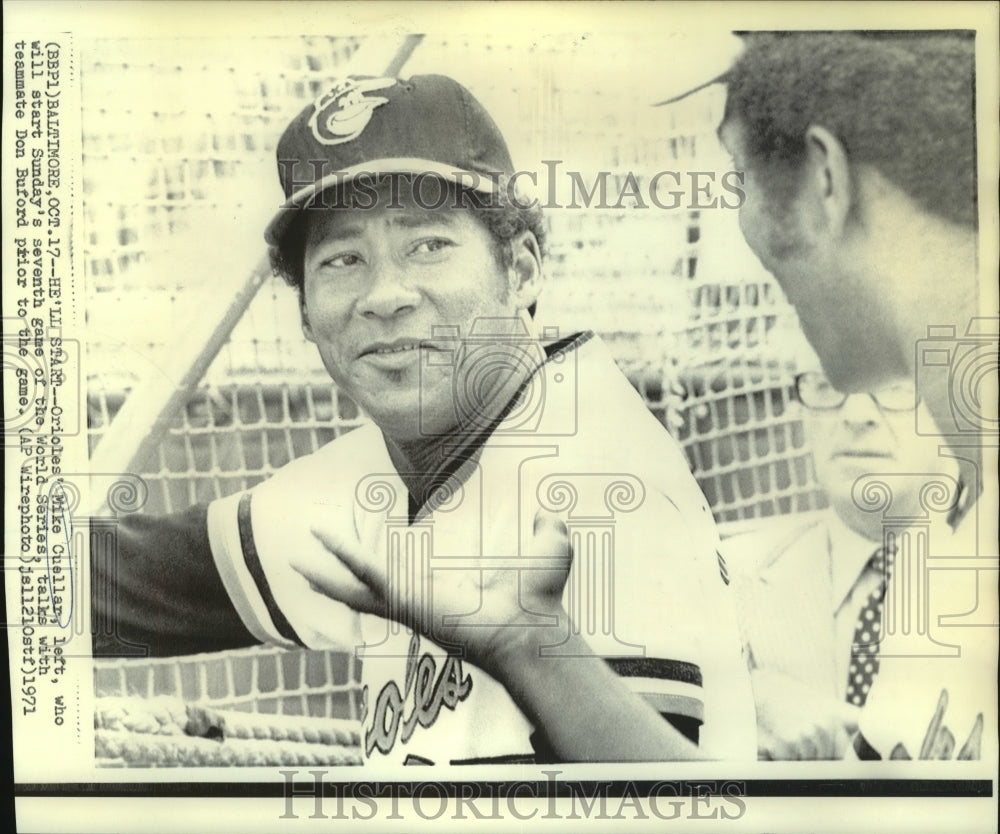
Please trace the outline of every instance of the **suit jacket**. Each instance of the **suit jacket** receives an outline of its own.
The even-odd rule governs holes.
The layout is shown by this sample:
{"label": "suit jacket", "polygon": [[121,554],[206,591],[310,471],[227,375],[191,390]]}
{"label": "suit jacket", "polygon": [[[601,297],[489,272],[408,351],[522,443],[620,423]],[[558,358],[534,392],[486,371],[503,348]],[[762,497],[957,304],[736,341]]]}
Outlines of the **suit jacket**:
{"label": "suit jacket", "polygon": [[842,695],[845,680],[838,673],[840,650],[837,645],[833,613],[835,604],[831,578],[831,554],[830,533],[825,515],[776,519],[758,531],[726,540],[725,549],[736,598],[741,631],[749,669],[783,673],[827,694]]}
{"label": "suit jacket", "polygon": [[867,564],[878,545],[847,528],[832,510],[766,520],[753,532],[727,539],[724,545],[734,590],[745,657],[751,672],[759,731],[791,710],[825,728],[838,745],[822,754],[838,757],[847,753],[848,738],[842,734],[847,679],[857,618],[866,597],[879,583],[880,575]]}

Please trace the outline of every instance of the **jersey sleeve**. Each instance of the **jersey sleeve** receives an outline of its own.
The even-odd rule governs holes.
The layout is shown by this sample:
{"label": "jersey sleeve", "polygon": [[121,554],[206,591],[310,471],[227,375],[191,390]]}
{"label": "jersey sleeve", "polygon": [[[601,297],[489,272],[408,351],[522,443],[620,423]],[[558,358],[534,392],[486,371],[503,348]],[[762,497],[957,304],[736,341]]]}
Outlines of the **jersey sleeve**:
{"label": "jersey sleeve", "polygon": [[249,491],[212,502],[207,515],[212,557],[222,582],[245,629],[261,642],[286,648],[353,650],[361,642],[358,615],[348,606],[312,589],[308,581],[291,566],[295,556],[305,551],[330,561],[331,567],[346,571],[310,532],[318,516],[354,528],[352,503],[335,494],[307,493],[295,484],[296,470],[287,470]]}
{"label": "jersey sleeve", "polygon": [[743,658],[730,585],[711,517],[701,506],[681,509],[668,496],[651,489],[640,508],[616,521],[613,538],[614,581],[612,641],[601,640],[598,651],[628,686],[713,758],[752,759],[755,749],[753,704],[748,672]]}
{"label": "jersey sleeve", "polygon": [[199,504],[179,513],[164,515],[125,515],[118,519],[109,536],[100,537],[91,553],[94,656],[173,656],[240,648],[260,642],[246,629],[223,585],[211,553],[206,520],[207,505]]}

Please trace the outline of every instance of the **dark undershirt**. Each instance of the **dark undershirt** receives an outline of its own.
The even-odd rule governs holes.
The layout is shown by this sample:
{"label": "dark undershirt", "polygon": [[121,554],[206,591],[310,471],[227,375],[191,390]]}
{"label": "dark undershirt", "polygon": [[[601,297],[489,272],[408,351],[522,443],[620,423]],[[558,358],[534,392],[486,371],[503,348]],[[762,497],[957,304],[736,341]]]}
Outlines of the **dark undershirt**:
{"label": "dark undershirt", "polygon": [[91,567],[95,657],[173,656],[246,647],[260,643],[245,627],[221,581],[210,549],[207,526],[207,505],[200,504],[178,513],[166,515],[123,514],[115,524],[102,523],[101,535],[91,534]]}

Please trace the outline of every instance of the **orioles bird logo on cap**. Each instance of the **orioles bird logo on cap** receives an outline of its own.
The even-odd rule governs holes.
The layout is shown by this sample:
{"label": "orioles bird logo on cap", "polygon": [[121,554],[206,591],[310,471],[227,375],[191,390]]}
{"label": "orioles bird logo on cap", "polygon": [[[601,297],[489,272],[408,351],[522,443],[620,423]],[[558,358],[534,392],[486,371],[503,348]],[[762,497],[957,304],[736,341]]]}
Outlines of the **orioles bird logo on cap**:
{"label": "orioles bird logo on cap", "polygon": [[365,94],[385,89],[396,84],[396,78],[374,78],[370,79],[346,79],[338,83],[329,91],[316,100],[309,125],[316,139],[322,144],[333,145],[350,141],[358,137],[370,121],[374,109],[388,102],[387,98],[375,96],[370,97]]}

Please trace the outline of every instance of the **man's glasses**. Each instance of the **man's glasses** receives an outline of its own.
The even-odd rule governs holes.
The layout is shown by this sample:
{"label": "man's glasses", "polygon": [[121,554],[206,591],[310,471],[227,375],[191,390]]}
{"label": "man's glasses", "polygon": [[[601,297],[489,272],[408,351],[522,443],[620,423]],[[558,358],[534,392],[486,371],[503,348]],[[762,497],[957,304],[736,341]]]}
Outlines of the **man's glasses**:
{"label": "man's glasses", "polygon": [[[798,400],[806,407],[813,410],[838,410],[844,403],[849,395],[835,389],[822,373],[815,372],[804,372],[795,377],[795,389]],[[915,409],[919,401],[914,383],[910,381],[902,381],[889,385],[869,394],[879,408],[885,411],[903,412]]]}

